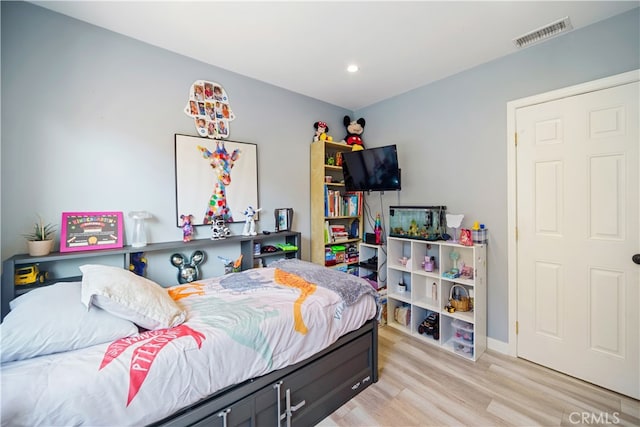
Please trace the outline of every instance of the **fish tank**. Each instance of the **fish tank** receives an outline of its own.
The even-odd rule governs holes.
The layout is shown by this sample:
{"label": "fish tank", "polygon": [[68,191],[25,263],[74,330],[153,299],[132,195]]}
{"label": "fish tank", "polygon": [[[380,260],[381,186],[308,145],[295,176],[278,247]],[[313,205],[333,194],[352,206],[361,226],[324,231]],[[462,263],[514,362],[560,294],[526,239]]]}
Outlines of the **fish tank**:
{"label": "fish tank", "polygon": [[443,236],[446,232],[446,206],[390,206],[389,219],[389,235],[392,237],[398,237],[430,241],[443,240]]}

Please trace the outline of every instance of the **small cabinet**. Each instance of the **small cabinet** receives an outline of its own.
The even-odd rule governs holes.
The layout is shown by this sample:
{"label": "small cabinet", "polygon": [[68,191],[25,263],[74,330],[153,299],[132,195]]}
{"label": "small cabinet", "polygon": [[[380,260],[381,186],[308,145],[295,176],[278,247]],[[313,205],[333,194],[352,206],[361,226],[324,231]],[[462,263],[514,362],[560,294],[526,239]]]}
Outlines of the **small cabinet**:
{"label": "small cabinet", "polygon": [[[486,244],[466,246],[444,241],[423,241],[404,238],[388,237],[387,248],[387,321],[388,325],[419,338],[425,342],[439,346],[467,359],[476,361],[486,348]],[[450,298],[455,298],[453,305],[459,304],[460,309],[452,311],[448,309]],[[450,273],[455,268],[463,273],[459,276]],[[434,318],[437,318],[437,326],[433,327]],[[464,306],[465,300],[472,306]]]}
{"label": "small cabinet", "polygon": [[359,276],[368,279],[374,285],[375,289],[380,290],[386,287],[386,271],[385,267],[386,261],[386,251],[384,245],[378,245],[361,242],[359,245]]}

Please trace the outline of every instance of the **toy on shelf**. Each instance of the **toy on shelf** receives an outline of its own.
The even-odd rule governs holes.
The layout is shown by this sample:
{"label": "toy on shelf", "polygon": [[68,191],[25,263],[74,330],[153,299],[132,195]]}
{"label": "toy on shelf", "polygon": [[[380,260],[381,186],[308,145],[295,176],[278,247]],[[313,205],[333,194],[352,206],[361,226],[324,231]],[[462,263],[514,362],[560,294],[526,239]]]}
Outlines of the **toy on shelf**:
{"label": "toy on shelf", "polygon": [[183,242],[187,242],[192,241],[195,230],[192,224],[194,217],[192,214],[183,215],[180,216],[182,222],[181,226],[183,231]]}
{"label": "toy on shelf", "polygon": [[251,206],[249,206],[245,209],[244,214],[246,218],[244,227],[242,235],[247,236],[253,236],[257,235],[255,228],[255,217],[254,219],[255,214],[259,212],[262,208],[255,209]]}
{"label": "toy on shelf", "polygon": [[418,332],[421,334],[431,335],[435,340],[439,340],[439,314],[435,312],[431,312],[422,322],[418,327]]}
{"label": "toy on shelf", "polygon": [[472,239],[471,230],[462,228],[460,231],[459,243],[464,246],[473,246],[474,243]]}
{"label": "toy on shelf", "polygon": [[178,253],[171,255],[171,262],[178,270],[178,282],[181,284],[192,282],[200,278],[199,266],[205,259],[205,252],[198,250],[193,252],[190,258],[187,261],[182,254]]}
{"label": "toy on shelf", "polygon": [[129,270],[136,274],[136,275],[143,276],[145,275],[145,269],[147,264],[147,260],[143,252],[130,253],[130,259]]}
{"label": "toy on shelf", "polygon": [[460,256],[460,255],[457,251],[453,250],[449,253],[449,257],[453,263],[453,268],[446,272],[442,274],[444,278],[453,279],[458,278],[460,275],[460,271],[457,267],[457,262]]}
{"label": "toy on shelf", "polygon": [[429,255],[425,256],[424,260],[421,264],[421,265],[424,269],[427,272],[433,272],[437,267],[436,268],[436,263],[435,256],[427,256]]}
{"label": "toy on shelf", "polygon": [[343,119],[344,126],[346,127],[347,133],[343,141],[347,143],[347,145],[352,146],[353,151],[364,148],[363,141],[361,136],[363,132],[366,123],[364,118],[360,118],[356,121],[351,119],[348,115],[345,115]]}
{"label": "toy on shelf", "polygon": [[314,128],[316,129],[315,134],[313,140],[314,142],[321,141],[329,141],[329,142],[333,141],[333,137],[328,135],[329,129],[326,123],[327,122],[319,121],[314,123]]}
{"label": "toy on shelf", "polygon": [[277,248],[283,251],[297,251],[298,249],[298,247],[292,244],[286,243],[279,243],[275,245]]}
{"label": "toy on shelf", "polygon": [[15,269],[14,280],[15,285],[28,285],[36,283],[43,283],[49,279],[49,272],[40,271],[38,264],[34,264]]}
{"label": "toy on shelf", "polygon": [[224,273],[227,274],[234,272],[240,272],[241,270],[241,264],[243,256],[242,253],[235,261],[221,256],[217,257],[223,262],[224,266]]}
{"label": "toy on shelf", "polygon": [[231,235],[231,231],[226,225],[224,219],[222,215],[218,216],[215,216],[211,225],[212,234],[211,237],[212,240],[219,240],[224,239]]}

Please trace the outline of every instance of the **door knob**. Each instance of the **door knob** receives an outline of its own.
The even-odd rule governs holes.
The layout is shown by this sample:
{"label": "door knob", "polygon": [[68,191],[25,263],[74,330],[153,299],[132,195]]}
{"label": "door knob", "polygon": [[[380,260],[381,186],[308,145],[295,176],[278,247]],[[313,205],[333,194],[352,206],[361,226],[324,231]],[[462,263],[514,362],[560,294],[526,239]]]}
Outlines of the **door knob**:
{"label": "door knob", "polygon": [[639,265],[640,265],[640,254],[634,254],[632,257],[633,262]]}

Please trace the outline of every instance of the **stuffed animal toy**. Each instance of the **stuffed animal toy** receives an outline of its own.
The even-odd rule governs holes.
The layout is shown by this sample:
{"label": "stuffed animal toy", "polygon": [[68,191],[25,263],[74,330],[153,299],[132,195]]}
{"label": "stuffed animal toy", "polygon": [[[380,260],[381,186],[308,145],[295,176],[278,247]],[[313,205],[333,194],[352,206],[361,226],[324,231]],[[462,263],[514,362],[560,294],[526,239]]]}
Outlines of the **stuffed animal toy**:
{"label": "stuffed animal toy", "polygon": [[171,255],[171,262],[178,270],[178,280],[180,284],[189,283],[199,279],[200,275],[199,268],[198,266],[205,260],[205,255],[203,251],[197,250],[192,255],[188,261],[182,254],[178,253]]}
{"label": "stuffed animal toy", "polygon": [[354,151],[357,150],[355,146],[359,146],[364,149],[363,141],[361,136],[364,130],[365,124],[365,119],[360,117],[357,121],[352,119],[347,115],[345,115],[343,121],[344,125],[347,130],[347,134],[343,141],[347,143],[347,145],[354,146]]}
{"label": "stuffed animal toy", "polygon": [[180,217],[182,222],[183,238],[183,242],[188,242],[192,240],[194,232],[194,228],[192,223],[194,216],[190,214],[186,215],[182,214]]}
{"label": "stuffed animal toy", "polygon": [[314,142],[319,141],[333,141],[333,137],[332,137],[328,135],[329,129],[326,123],[321,121],[319,121],[314,123],[314,127],[316,130],[313,140]]}
{"label": "stuffed animal toy", "polygon": [[247,236],[253,236],[257,235],[255,228],[255,219],[254,217],[257,212],[261,211],[262,208],[255,209],[251,206],[248,206],[244,213],[246,218],[244,227],[242,235]]}
{"label": "stuffed animal toy", "polygon": [[145,268],[147,264],[147,260],[144,256],[143,252],[130,253],[130,261],[129,270],[140,276],[144,276],[145,272]]}
{"label": "stuffed animal toy", "polygon": [[315,134],[313,140],[314,142],[319,141],[322,134],[326,134],[327,133],[329,129],[326,123],[322,121],[319,121],[314,123],[314,128],[316,129]]}

